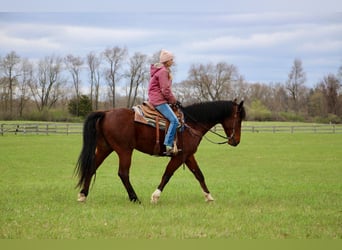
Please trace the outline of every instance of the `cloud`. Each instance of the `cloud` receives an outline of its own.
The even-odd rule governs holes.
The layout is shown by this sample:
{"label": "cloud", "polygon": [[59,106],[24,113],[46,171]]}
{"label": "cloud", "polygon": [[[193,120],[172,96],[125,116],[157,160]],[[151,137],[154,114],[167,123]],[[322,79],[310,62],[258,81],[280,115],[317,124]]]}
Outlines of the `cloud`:
{"label": "cloud", "polygon": [[124,1],[117,1],[99,0],[95,1],[87,0],[64,0],[54,1],[32,0],[29,1],[16,0],[4,1],[2,3],[1,9],[5,11],[52,11],[74,12],[95,11],[99,12],[118,11],[131,11],[136,12],[143,11],[147,12],[176,11],[199,12],[201,13],[205,11],[215,12],[219,11],[242,12],[288,11],[298,10],[311,12],[316,11],[332,11],[341,10],[342,5],[340,0],[316,0],[289,0],[285,1],[263,0],[254,1],[246,0],[224,0],[196,1],[196,5],[191,1],[177,0],[169,1],[165,1],[161,4],[155,0],[148,0],[142,1],[138,0]]}
{"label": "cloud", "polygon": [[144,30],[131,28],[132,29],[116,28],[106,28],[91,26],[63,25],[28,23],[3,24],[0,33],[0,47],[4,50],[16,50],[19,52],[27,52],[30,50],[37,53],[39,51],[45,53],[48,51],[53,51],[62,52],[66,50],[72,50],[77,51],[83,47],[87,48],[92,47],[102,47],[118,45],[124,45],[133,42],[146,39],[152,35],[152,32]]}
{"label": "cloud", "polygon": [[319,51],[335,51],[341,50],[341,44],[342,24],[324,25],[308,24],[304,23],[291,26],[281,27],[273,29],[268,28],[259,32],[257,27],[254,32],[237,34],[232,34],[228,31],[224,31],[215,37],[209,38],[200,38],[187,44],[188,49],[195,52],[205,51],[209,51],[213,52],[218,51],[226,51],[226,52],[259,50],[265,52],[270,49],[273,53],[277,49],[278,53],[285,52],[290,50],[294,52],[315,52],[315,48]]}
{"label": "cloud", "polygon": [[[191,63],[213,63],[224,61],[237,65],[247,80],[269,79],[271,81],[282,79],[277,74],[282,70],[290,69],[293,59],[297,57],[303,59],[304,65],[310,65],[304,60],[310,60],[318,62],[309,69],[313,72],[321,72],[325,65],[337,65],[329,69],[337,68],[341,62],[342,20],[342,14],[330,13],[271,12],[231,13],[222,11],[217,13],[207,12],[198,13],[184,12],[180,13],[166,12],[149,14],[143,13],[104,13],[100,15],[92,13],[28,13],[0,14],[0,56],[14,49],[21,56],[31,58],[42,57],[54,53],[62,56],[68,53],[84,56],[91,51],[102,52],[105,48],[113,46],[126,46],[130,53],[139,52],[151,55],[163,47],[174,52],[178,66],[176,79],[180,81],[186,78],[186,73]],[[327,64],[319,65],[321,57]],[[288,72],[282,72],[286,76]]]}
{"label": "cloud", "polygon": [[1,29],[0,32],[0,44],[1,50],[6,51],[10,51],[14,50],[20,53],[20,52],[24,52],[26,53],[30,51],[36,51],[41,50],[46,51],[62,49],[62,45],[57,42],[52,40],[51,37],[45,36],[38,37],[34,37],[16,36],[12,34],[5,29]]}
{"label": "cloud", "polygon": [[82,41],[88,43],[100,42],[107,41],[110,43],[121,42],[119,43],[126,42],[135,41],[140,39],[144,39],[151,35],[151,32],[146,31],[138,29],[128,29],[112,28],[88,27],[66,26],[61,27],[64,34],[64,38],[73,41]]}

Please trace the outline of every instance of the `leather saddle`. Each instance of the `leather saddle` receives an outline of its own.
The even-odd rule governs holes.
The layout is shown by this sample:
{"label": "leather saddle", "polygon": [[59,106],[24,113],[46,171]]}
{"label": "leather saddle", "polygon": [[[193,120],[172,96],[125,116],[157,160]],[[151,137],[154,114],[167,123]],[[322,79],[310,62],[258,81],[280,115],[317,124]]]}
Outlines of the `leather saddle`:
{"label": "leather saddle", "polygon": [[[133,106],[132,108],[135,113],[134,121],[137,122],[145,124],[159,129],[164,130],[169,127],[169,122],[159,111],[154,108],[154,106],[147,101],[144,101],[141,105]],[[182,112],[178,109],[173,109],[174,112],[180,122],[178,123],[180,124],[178,128],[182,127],[184,123],[184,117]]]}

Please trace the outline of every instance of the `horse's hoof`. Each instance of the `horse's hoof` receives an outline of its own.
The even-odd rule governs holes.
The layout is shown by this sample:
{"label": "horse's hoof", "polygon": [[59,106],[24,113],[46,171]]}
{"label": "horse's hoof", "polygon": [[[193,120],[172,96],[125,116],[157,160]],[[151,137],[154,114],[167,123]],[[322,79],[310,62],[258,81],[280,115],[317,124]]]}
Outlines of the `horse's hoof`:
{"label": "horse's hoof", "polygon": [[85,194],[81,193],[80,194],[79,192],[77,201],[80,202],[85,202],[86,201],[86,197]]}
{"label": "horse's hoof", "polygon": [[139,199],[135,197],[136,198],[131,198],[130,201],[134,203],[141,204],[141,201]]}
{"label": "horse's hoof", "polygon": [[204,191],[205,200],[206,202],[210,202],[214,201],[214,199],[211,195],[210,193],[205,193]]}
{"label": "horse's hoof", "polygon": [[151,196],[151,203],[156,204],[158,201],[160,197],[161,191],[158,189],[157,188]]}

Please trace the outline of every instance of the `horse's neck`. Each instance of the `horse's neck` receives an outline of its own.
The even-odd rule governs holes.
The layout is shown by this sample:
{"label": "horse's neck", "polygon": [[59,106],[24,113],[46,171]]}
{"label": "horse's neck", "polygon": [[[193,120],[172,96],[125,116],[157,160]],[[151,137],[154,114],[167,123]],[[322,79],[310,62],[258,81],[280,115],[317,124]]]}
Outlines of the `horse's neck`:
{"label": "horse's neck", "polygon": [[190,127],[200,133],[202,136],[206,134],[209,130],[213,128],[216,124],[212,123],[214,124],[207,123],[209,124],[205,123],[187,123]]}

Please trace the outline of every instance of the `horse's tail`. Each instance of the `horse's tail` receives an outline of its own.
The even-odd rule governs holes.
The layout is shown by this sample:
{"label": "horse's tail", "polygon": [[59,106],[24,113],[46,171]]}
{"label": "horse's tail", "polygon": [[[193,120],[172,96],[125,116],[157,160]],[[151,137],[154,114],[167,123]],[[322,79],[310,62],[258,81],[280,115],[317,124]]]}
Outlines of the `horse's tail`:
{"label": "horse's tail", "polygon": [[96,128],[97,122],[105,116],[105,112],[93,112],[89,114],[84,123],[83,132],[83,145],[75,170],[75,175],[78,175],[79,181],[76,187],[82,187],[87,177],[93,175],[95,172],[95,155],[97,140],[97,132]]}

